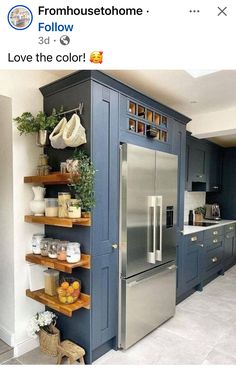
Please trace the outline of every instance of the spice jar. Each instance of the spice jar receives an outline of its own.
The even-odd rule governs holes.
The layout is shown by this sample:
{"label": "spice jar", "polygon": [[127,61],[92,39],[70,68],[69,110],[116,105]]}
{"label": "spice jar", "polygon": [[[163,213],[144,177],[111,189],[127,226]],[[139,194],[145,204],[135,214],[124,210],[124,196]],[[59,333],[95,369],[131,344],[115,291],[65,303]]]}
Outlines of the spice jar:
{"label": "spice jar", "polygon": [[68,217],[67,206],[66,202],[71,199],[71,196],[69,192],[59,192],[58,195],[58,217],[64,218]]}
{"label": "spice jar", "polygon": [[59,272],[55,270],[51,269],[49,269],[44,271],[45,289],[45,293],[51,296],[55,296],[57,293],[57,288],[59,285]]}
{"label": "spice jar", "polygon": [[80,261],[81,257],[80,244],[76,242],[69,242],[67,246],[67,262],[70,263],[75,263],[79,261]]}
{"label": "spice jar", "polygon": [[44,238],[43,240],[42,238],[40,245],[41,255],[44,256],[48,256],[48,253],[51,241],[52,241],[52,239]]}
{"label": "spice jar", "polygon": [[41,252],[40,248],[40,244],[42,240],[44,237],[44,235],[42,234],[33,234],[32,239],[32,250],[33,254],[40,254]]}
{"label": "spice jar", "polygon": [[48,257],[54,259],[58,258],[57,257],[57,253],[58,243],[56,240],[53,240],[53,242],[52,240],[48,249]]}
{"label": "spice jar", "polygon": [[57,259],[61,261],[66,261],[67,257],[67,247],[68,241],[61,241],[59,245],[58,246],[57,255]]}
{"label": "spice jar", "polygon": [[50,217],[57,217],[58,213],[58,199],[56,198],[45,198],[45,216]]}

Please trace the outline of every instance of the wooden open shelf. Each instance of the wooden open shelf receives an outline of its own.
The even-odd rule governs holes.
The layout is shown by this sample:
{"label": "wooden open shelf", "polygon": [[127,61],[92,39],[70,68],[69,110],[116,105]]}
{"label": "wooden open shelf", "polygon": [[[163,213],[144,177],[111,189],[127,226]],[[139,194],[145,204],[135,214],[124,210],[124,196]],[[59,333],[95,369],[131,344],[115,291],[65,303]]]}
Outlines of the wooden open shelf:
{"label": "wooden open shelf", "polygon": [[42,216],[26,215],[24,219],[26,223],[27,222],[30,223],[34,223],[50,225],[62,227],[72,228],[74,224],[75,225],[87,226],[91,226],[91,219],[89,218],[78,218],[76,219],[68,218],[50,217]]}
{"label": "wooden open shelf", "polygon": [[58,312],[63,314],[69,317],[72,317],[73,311],[80,310],[78,309],[83,308],[90,309],[90,296],[86,294],[81,293],[79,298],[75,303],[69,304],[64,304],[60,303],[57,297],[58,296],[50,296],[46,294],[45,295],[44,289],[41,289],[36,291],[32,291],[28,290],[26,290],[26,296],[31,298],[57,311]]}
{"label": "wooden open shelf", "polygon": [[69,263],[65,261],[61,261],[56,259],[53,259],[39,255],[31,254],[27,254],[25,259],[29,262],[36,264],[39,264],[47,267],[50,268],[58,270],[62,272],[71,273],[74,268],[82,267],[83,268],[90,269],[91,265],[90,264],[91,258],[90,260],[90,255],[81,254],[81,259],[79,262],[75,263]]}
{"label": "wooden open shelf", "polygon": [[24,177],[24,183],[35,183],[53,185],[59,184],[58,185],[62,184],[66,184],[70,183],[70,173],[67,173],[63,174],[59,172],[54,172],[50,174],[43,176],[28,176]]}

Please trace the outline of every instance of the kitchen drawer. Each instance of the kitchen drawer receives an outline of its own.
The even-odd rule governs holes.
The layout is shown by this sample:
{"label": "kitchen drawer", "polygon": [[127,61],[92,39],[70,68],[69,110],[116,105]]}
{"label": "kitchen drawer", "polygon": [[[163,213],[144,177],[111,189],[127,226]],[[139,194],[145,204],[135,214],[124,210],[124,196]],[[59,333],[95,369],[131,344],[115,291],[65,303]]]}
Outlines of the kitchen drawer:
{"label": "kitchen drawer", "polygon": [[227,234],[225,233],[235,232],[235,223],[227,225],[224,227],[224,233]]}
{"label": "kitchen drawer", "polygon": [[211,251],[206,252],[206,271],[213,270],[214,270],[214,268],[221,264],[223,259],[223,247],[222,245],[215,248],[210,250]]}
{"label": "kitchen drawer", "polygon": [[217,227],[204,231],[204,238],[205,240],[216,237],[223,235],[224,231],[224,228],[222,227]]}
{"label": "kitchen drawer", "polygon": [[197,244],[202,243],[203,239],[203,232],[199,232],[191,234],[185,236],[185,241],[188,246],[193,244]]}
{"label": "kitchen drawer", "polygon": [[204,248],[208,251],[212,250],[223,245],[223,236],[218,236],[220,237],[213,237],[207,240],[204,240],[203,245],[204,243]]}

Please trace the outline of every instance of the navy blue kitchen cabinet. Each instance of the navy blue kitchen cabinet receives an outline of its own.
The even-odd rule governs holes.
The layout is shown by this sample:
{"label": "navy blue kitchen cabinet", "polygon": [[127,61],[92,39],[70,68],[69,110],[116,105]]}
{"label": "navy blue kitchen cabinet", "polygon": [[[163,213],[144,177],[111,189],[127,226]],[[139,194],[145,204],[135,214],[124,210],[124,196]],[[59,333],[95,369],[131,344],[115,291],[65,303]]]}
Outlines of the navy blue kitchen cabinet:
{"label": "navy blue kitchen cabinet", "polygon": [[[95,182],[95,189],[96,205],[92,213],[92,227],[83,227],[65,228],[45,226],[47,236],[81,242],[82,251],[91,255],[91,270],[85,271],[78,269],[75,273],[76,277],[81,278],[84,292],[91,295],[91,310],[81,309],[69,319],[58,313],[58,325],[61,331],[63,339],[67,338],[85,347],[86,351],[86,363],[90,363],[111,349],[117,349],[118,324],[119,246],[119,148],[122,143],[130,143],[144,147],[175,154],[179,156],[178,203],[178,249],[181,250],[181,238],[180,231],[183,227],[186,125],[190,119],[166,106],[161,104],[99,71],[80,71],[52,83],[40,89],[44,97],[44,109],[47,114],[51,113],[53,107],[59,108],[62,104],[65,110],[72,110],[82,103],[84,104],[81,121],[86,130],[87,143],[81,147],[90,155],[96,169]],[[73,155],[74,148],[68,148],[58,150],[48,147],[44,150],[50,157],[50,165],[54,171],[59,171],[60,163]],[[58,191],[68,191],[67,186],[48,186],[47,191],[47,197],[55,197]],[[154,139],[153,134],[153,127],[156,134]],[[66,116],[69,120],[72,113]]]}
{"label": "navy blue kitchen cabinet", "polygon": [[236,263],[236,249],[235,230],[235,224],[231,224],[226,226],[225,227],[225,232],[224,251],[224,257],[223,255],[224,262],[224,266],[226,270]]}
{"label": "navy blue kitchen cabinet", "polygon": [[204,240],[204,246],[203,267],[203,281],[208,279],[212,276],[218,273],[223,272],[223,266],[224,244],[224,239],[223,235],[218,237],[214,237],[210,239],[206,240]]}
{"label": "navy blue kitchen cabinet", "polygon": [[222,161],[223,155],[222,148],[206,140],[200,140],[191,136],[189,132],[187,133],[186,154],[186,190],[191,191],[219,192],[221,190],[222,166]]}

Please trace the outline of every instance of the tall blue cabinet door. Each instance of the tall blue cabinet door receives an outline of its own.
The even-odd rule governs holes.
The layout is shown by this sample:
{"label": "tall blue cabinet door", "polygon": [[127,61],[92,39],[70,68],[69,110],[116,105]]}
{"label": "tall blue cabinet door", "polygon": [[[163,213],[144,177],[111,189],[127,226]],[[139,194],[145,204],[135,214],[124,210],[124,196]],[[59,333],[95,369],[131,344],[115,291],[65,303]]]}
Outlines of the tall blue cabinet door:
{"label": "tall blue cabinet door", "polygon": [[116,262],[116,253],[112,253],[100,256],[96,256],[93,260],[93,277],[94,275],[93,284],[92,309],[92,322],[93,342],[92,347],[94,350],[111,339],[117,336],[118,322],[117,320],[118,316],[118,304],[117,300],[118,284],[118,268]]}
{"label": "tall blue cabinet door", "polygon": [[93,212],[92,231],[92,333],[93,360],[110,348],[115,344],[114,340],[117,335],[118,311],[118,248],[116,248],[118,243],[119,219],[119,142],[118,135],[119,129],[118,125],[119,121],[119,97],[118,93],[110,89],[95,82],[92,83],[92,158],[96,169],[95,188],[96,205]]}
{"label": "tall blue cabinet door", "polygon": [[119,129],[118,125],[119,121],[119,107],[118,103],[119,97],[118,93],[94,82],[92,84],[92,158],[96,169],[95,186],[96,205],[93,211],[93,239],[92,243],[93,253],[97,255],[109,253],[113,251],[112,245],[118,242],[119,188],[119,148],[118,135]]}

